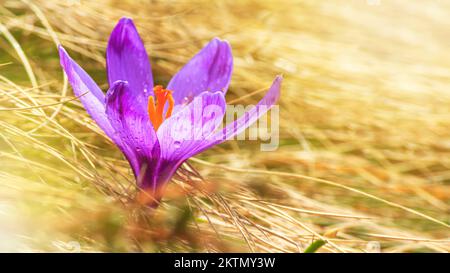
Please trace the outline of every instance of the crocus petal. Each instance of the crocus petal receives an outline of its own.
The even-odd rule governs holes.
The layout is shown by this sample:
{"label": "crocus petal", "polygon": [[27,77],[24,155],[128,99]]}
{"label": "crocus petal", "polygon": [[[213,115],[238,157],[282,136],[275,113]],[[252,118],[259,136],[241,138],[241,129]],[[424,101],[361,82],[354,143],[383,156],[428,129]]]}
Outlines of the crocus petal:
{"label": "crocus petal", "polygon": [[70,83],[76,96],[79,96],[80,100],[87,111],[109,138],[110,137],[113,141],[125,155],[128,160],[133,167],[133,169],[138,167],[138,163],[134,151],[124,142],[111,123],[106,114],[105,96],[89,75],[74,61],[69,56],[62,46],[59,46],[59,51],[61,64],[68,77]]}
{"label": "crocus petal", "polygon": [[280,92],[282,80],[282,76],[277,76],[266,94],[259,102],[257,105],[245,113],[235,121],[227,125],[226,125],[224,129],[217,132],[207,140],[205,140],[202,144],[198,146],[196,150],[192,152],[192,156],[223,142],[230,139],[239,134],[255,122],[269,110],[278,100],[280,96]]}
{"label": "crocus petal", "polygon": [[174,91],[173,96],[176,104],[187,104],[197,95],[204,91],[213,91],[211,92],[221,91],[225,94],[231,79],[233,63],[231,48],[228,42],[219,40],[218,38],[215,38],[210,42],[195,56],[172,78],[168,85],[167,89]]}
{"label": "crocus petal", "polygon": [[142,115],[135,106],[133,99],[130,95],[129,85],[123,81],[116,81],[106,95],[106,113],[111,124],[115,129],[119,136],[129,149],[124,151],[130,163],[139,186],[143,188],[154,188],[154,167],[159,154],[159,146],[156,134],[150,121],[147,116]]}
{"label": "crocus petal", "polygon": [[[219,143],[225,140],[230,139],[239,134],[254,123],[272,107],[278,100],[280,96],[280,92],[282,80],[282,76],[277,76],[266,94],[258,103],[254,108],[252,108],[248,111],[242,116],[232,123],[228,124],[223,131],[218,133],[224,136]],[[218,138],[219,134],[214,137]]]}
{"label": "crocus petal", "polygon": [[133,100],[138,110],[142,113],[146,110],[148,96],[153,94],[153,81],[149,59],[142,41],[132,20],[128,18],[122,18],[115,27],[110,36],[107,48],[106,57],[108,77],[110,87],[115,82],[119,80],[128,82],[130,99]]}
{"label": "crocus petal", "polygon": [[62,46],[59,46],[60,63],[67,75],[74,93],[80,100],[87,111],[100,127],[116,144],[120,144],[121,140],[117,138],[114,128],[111,125],[105,113],[105,95],[98,86],[86,72],[70,57]]}
{"label": "crocus petal", "polygon": [[224,96],[222,92],[217,92],[213,93],[206,91],[199,95],[189,104],[163,122],[157,133],[158,138],[161,146],[161,152],[159,162],[158,175],[159,183],[165,183],[170,179],[176,170],[185,160],[194,155],[199,148],[205,145],[205,143],[221,124],[226,110],[226,104]]}

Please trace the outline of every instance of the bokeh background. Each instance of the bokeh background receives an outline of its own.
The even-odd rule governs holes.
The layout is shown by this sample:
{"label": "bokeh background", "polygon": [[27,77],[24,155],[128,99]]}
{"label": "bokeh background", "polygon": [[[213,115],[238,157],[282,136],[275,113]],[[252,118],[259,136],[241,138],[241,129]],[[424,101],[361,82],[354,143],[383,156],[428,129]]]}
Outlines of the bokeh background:
{"label": "bokeh background", "polygon": [[[301,252],[319,238],[328,242],[317,252],[448,252],[450,248],[450,32],[450,1],[369,0],[295,1],[174,1],[0,0],[0,251],[165,252],[183,251],[194,252]],[[149,52],[156,82],[163,84],[211,38],[218,37],[230,41],[234,56],[234,72],[227,100],[242,104],[253,104],[259,100],[277,74],[284,74],[280,110],[280,147],[274,152],[260,152],[259,143],[240,141],[227,142],[190,160],[172,181],[161,206],[154,212],[136,203],[137,190],[130,168],[120,152],[90,118],[72,92],[60,68],[56,46],[61,43],[79,64],[106,90],[105,47],[111,30],[122,15],[133,18]]]}

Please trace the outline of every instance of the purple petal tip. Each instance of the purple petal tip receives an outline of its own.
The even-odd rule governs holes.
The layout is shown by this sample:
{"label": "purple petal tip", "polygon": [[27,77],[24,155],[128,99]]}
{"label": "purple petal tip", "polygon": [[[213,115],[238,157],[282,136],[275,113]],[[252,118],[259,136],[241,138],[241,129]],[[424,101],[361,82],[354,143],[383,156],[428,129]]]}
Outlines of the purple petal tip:
{"label": "purple petal tip", "polygon": [[127,17],[123,16],[125,17],[121,17],[118,23],[133,23],[133,20],[131,18]]}
{"label": "purple petal tip", "polygon": [[128,85],[128,82],[126,81],[119,80],[114,82],[110,89],[111,91],[106,94],[106,96],[105,101],[107,102],[116,97],[121,90]]}
{"label": "purple petal tip", "polygon": [[71,59],[70,58],[70,57],[66,51],[62,46],[63,45],[58,45],[58,50],[60,58],[60,63],[64,68],[66,65],[69,66],[72,64],[66,62]]}
{"label": "purple petal tip", "polygon": [[211,40],[214,42],[220,44],[224,44],[229,45],[229,42],[226,40],[218,38],[220,37],[215,37]]}
{"label": "purple petal tip", "polygon": [[58,45],[58,50],[60,57],[63,57],[63,55],[67,55],[67,53],[63,46],[62,45]]}

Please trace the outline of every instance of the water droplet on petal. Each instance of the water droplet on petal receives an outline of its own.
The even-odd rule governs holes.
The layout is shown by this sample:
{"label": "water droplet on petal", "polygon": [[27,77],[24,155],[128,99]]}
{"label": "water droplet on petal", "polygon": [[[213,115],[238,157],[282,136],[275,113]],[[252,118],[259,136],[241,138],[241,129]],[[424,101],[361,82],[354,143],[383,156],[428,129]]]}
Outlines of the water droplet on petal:
{"label": "water droplet on petal", "polygon": [[176,149],[180,148],[181,144],[181,142],[179,141],[175,141],[173,144],[175,149]]}

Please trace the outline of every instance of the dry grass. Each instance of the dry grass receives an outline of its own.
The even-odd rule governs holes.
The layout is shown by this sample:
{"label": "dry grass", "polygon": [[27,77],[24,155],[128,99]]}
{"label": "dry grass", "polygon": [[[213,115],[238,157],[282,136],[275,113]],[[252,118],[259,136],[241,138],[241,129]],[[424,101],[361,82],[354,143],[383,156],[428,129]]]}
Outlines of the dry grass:
{"label": "dry grass", "polygon": [[[366,1],[243,1],[237,2],[183,1],[172,3],[137,1],[23,1],[1,0],[0,11],[0,125],[0,251],[64,251],[72,246],[64,242],[79,241],[82,251],[212,251],[301,252],[315,239],[323,237],[329,242],[320,250],[328,252],[353,252],[370,251],[374,241],[380,242],[382,252],[448,252],[450,248],[449,218],[450,192],[450,53],[448,49],[450,4],[443,1],[382,1],[380,6],[367,5]],[[268,86],[275,75],[282,73],[285,77],[280,104],[281,108],[280,148],[274,152],[259,152],[259,146],[245,142],[229,142],[204,153],[184,165],[172,183],[161,207],[155,213],[139,206],[134,202],[136,190],[130,169],[118,150],[92,121],[71,92],[59,66],[56,45],[61,42],[103,88],[107,88],[104,67],[104,51],[109,34],[117,19],[123,16],[133,17],[149,51],[157,82],[163,83],[207,41],[215,36],[230,40],[235,58],[235,70],[227,100],[247,104],[256,102],[263,94],[245,95]]]}

